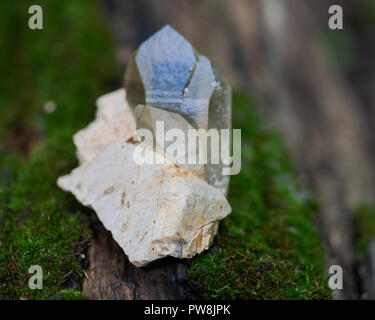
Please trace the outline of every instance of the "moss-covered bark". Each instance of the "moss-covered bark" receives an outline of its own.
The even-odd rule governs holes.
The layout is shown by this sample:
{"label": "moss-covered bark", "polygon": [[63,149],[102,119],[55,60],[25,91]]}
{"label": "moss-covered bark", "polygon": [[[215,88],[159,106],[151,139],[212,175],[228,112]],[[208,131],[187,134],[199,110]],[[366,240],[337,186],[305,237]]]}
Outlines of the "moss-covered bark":
{"label": "moss-covered bark", "polygon": [[[86,125],[94,117],[96,97],[111,89],[110,84],[117,81],[118,72],[113,53],[110,37],[97,8],[92,1],[38,1],[44,12],[44,29],[31,31],[28,27],[28,7],[34,3],[26,1],[0,1],[0,29],[1,34],[0,67],[2,75],[0,82],[0,224],[0,299],[46,298],[56,293],[68,278],[83,279],[82,267],[79,263],[79,255],[90,235],[85,209],[76,202],[72,196],[64,193],[56,187],[56,178],[76,166],[75,152],[71,138],[74,132]],[[44,290],[30,290],[28,284],[30,265],[40,265],[44,273]],[[57,107],[53,114],[43,113],[43,104],[53,99]],[[32,149],[31,155],[24,156]]]}

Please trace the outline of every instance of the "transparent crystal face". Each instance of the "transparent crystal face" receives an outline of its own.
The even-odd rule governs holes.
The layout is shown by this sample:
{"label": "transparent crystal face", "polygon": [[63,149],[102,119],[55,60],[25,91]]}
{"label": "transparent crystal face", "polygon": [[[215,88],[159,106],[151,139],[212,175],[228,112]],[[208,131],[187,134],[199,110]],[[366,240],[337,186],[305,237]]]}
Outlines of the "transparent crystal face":
{"label": "transparent crystal face", "polygon": [[[125,75],[125,87],[129,104],[134,111],[138,105],[149,106],[181,115],[194,129],[231,129],[231,89],[223,77],[212,66],[209,59],[195,51],[189,42],[173,29],[167,25],[152,36],[142,44],[130,59]],[[221,175],[223,164],[205,165],[206,178],[209,183],[219,188],[224,193],[228,192],[229,177]],[[151,123],[150,110],[138,111],[137,129]],[[153,121],[159,117],[161,121],[167,119],[164,113],[158,113],[153,110]],[[210,160],[210,144],[208,150],[208,160]],[[169,126],[173,126],[173,122],[169,121]]]}
{"label": "transparent crystal face", "polygon": [[[187,120],[180,115],[176,113],[162,109],[149,106],[139,105],[135,108],[134,112],[137,123],[137,129],[147,129],[151,131],[153,135],[153,142],[148,147],[156,152],[161,153],[168,159],[182,168],[193,171],[197,175],[201,177],[204,166],[199,164],[188,163],[189,154],[198,154],[198,145],[193,148],[189,148],[188,140],[187,131],[194,128]],[[176,135],[176,132],[172,132],[171,129],[178,129],[177,134],[181,133],[181,135]],[[160,126],[162,126],[163,135],[160,135]],[[139,140],[137,136],[132,139],[139,142]],[[147,143],[143,142],[143,146]]]}

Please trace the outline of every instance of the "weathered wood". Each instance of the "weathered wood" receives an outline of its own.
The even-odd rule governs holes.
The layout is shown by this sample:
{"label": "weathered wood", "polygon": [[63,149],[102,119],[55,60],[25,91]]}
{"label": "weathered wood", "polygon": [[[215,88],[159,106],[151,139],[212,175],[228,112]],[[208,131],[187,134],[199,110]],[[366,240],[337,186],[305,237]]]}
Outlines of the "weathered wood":
{"label": "weathered wood", "polygon": [[113,239],[110,233],[103,226],[94,213],[92,213],[91,220],[91,224],[94,234],[91,245],[87,252],[90,262],[90,266],[86,273],[87,277],[83,280],[83,294],[91,298],[98,299],[113,299],[126,300],[139,299],[143,300],[154,299],[183,299],[184,295],[185,281],[185,274],[187,265],[184,260],[169,258],[153,263],[146,267],[142,268],[137,268],[130,263],[123,251]]}

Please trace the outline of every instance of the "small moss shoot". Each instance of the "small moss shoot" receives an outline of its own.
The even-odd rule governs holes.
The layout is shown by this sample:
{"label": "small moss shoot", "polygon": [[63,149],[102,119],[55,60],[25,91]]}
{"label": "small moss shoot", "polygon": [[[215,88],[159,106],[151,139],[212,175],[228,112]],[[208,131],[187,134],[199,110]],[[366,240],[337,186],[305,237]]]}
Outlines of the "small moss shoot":
{"label": "small moss shoot", "polygon": [[90,300],[89,298],[85,296],[79,291],[72,289],[64,289],[66,290],[61,290],[57,292],[57,293],[50,297],[49,298],[49,299],[54,300]]}

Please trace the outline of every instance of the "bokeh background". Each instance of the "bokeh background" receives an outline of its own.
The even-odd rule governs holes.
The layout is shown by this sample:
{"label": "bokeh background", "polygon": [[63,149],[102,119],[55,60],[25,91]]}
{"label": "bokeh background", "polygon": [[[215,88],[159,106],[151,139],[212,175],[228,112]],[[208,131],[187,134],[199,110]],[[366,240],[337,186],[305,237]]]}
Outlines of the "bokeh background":
{"label": "bokeh background", "polygon": [[[375,298],[375,275],[370,271],[375,255],[369,244],[375,235],[375,140],[373,132],[375,120],[375,2],[371,0],[279,0],[207,0],[203,1],[143,0],[101,0],[92,5],[85,1],[81,4],[59,5],[41,1],[44,12],[44,31],[27,30],[28,8],[32,3],[25,1],[12,2],[4,0],[0,3],[0,64],[1,68],[0,115],[0,136],[3,142],[1,150],[8,168],[3,180],[3,202],[14,211],[27,211],[31,202],[42,203],[39,212],[54,206],[46,198],[70,201],[63,209],[79,210],[74,200],[57,192],[52,196],[25,186],[27,182],[45,188],[54,185],[54,178],[74,164],[74,153],[70,140],[72,134],[93,119],[95,98],[122,85],[122,75],[131,54],[143,41],[166,24],[170,24],[195,46],[199,52],[207,56],[228,80],[236,92],[249,97],[254,108],[266,127],[280,132],[299,180],[316,198],[319,205],[313,220],[325,248],[325,265],[340,264],[344,270],[344,290],[335,291],[335,298]],[[342,5],[344,15],[344,30],[330,30],[328,26],[328,7],[334,4]],[[2,278],[7,279],[17,272],[18,264],[12,261],[12,252],[7,246],[2,272],[12,266],[12,272]],[[156,272],[153,277],[165,276],[168,281],[173,273],[184,277],[184,267],[173,265],[165,274]],[[17,196],[12,198],[9,194],[13,192],[6,181],[12,181],[11,175],[19,172],[23,172],[17,182]],[[37,147],[45,143],[46,138],[51,145],[41,151],[42,157],[32,156]],[[136,270],[130,269],[127,278],[142,278]],[[6,231],[16,239],[22,236],[12,232],[12,225],[9,221]],[[75,237],[63,240],[74,243],[82,241],[82,234]],[[57,224],[80,224],[69,217]],[[238,108],[236,117],[246,116],[246,110]],[[103,240],[103,250],[112,251],[111,246]],[[21,162],[19,167],[8,169],[9,163]],[[71,153],[70,159],[61,160],[59,155]],[[8,216],[3,214],[0,226],[8,221]],[[8,160],[9,154],[16,155],[17,160]],[[133,292],[131,286],[125,286],[122,290]],[[46,163],[54,163],[53,169],[46,168]],[[56,150],[46,160],[48,150]],[[20,276],[16,282],[22,283],[25,279]],[[67,257],[67,264],[76,262]],[[37,175],[38,169],[47,173]],[[36,159],[30,164],[30,155]],[[113,263],[116,270],[119,261]],[[11,295],[10,290],[3,295]]]}

